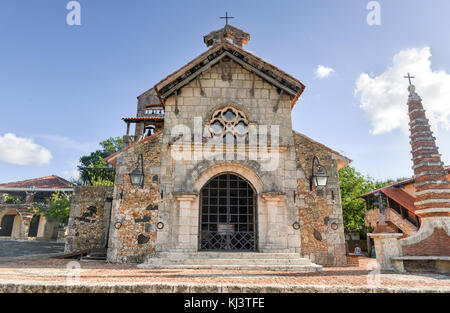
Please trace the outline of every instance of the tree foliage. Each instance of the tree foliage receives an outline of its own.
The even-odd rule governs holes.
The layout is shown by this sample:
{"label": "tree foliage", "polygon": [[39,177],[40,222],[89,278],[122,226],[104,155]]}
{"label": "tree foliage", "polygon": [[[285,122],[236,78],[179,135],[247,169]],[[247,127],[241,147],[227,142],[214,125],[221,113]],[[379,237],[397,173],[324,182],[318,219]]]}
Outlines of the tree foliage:
{"label": "tree foliage", "polygon": [[47,201],[46,205],[37,204],[35,205],[38,212],[42,214],[50,221],[56,221],[65,225],[67,224],[69,218],[71,199],[72,201],[72,194],[66,194],[63,192],[57,192],[52,194],[50,198]]}
{"label": "tree foliage", "polygon": [[[106,168],[111,168],[111,165],[105,162],[104,159],[108,156],[120,150],[123,146],[123,139],[119,137],[111,137],[106,140],[99,143],[102,149],[93,152],[88,155],[80,157],[78,168],[80,175],[79,181],[74,181],[75,184],[86,185],[91,183],[95,186],[110,186],[114,185],[114,178],[111,174],[111,172],[100,170]],[[84,170],[87,169],[95,169],[93,170]]]}
{"label": "tree foliage", "polygon": [[18,204],[20,203],[20,199],[18,197],[10,195],[7,195],[6,198],[5,203],[8,204]]}
{"label": "tree foliage", "polygon": [[358,197],[376,189],[377,189],[405,179],[406,178],[401,178],[394,180],[390,179],[382,181],[377,181],[368,176],[365,176],[359,172],[352,166],[346,166],[339,171],[339,180],[341,193],[344,225],[345,232],[349,233],[352,232],[359,232],[363,234],[366,232],[364,220],[365,212],[366,211],[364,199]]}
{"label": "tree foliage", "polygon": [[351,166],[346,166],[339,171],[339,179],[341,194],[343,214],[344,226],[345,232],[361,232],[360,226],[364,228],[365,204],[364,199],[358,197],[363,194],[372,191],[375,187],[369,177],[364,177],[361,173],[357,172],[355,168]]}

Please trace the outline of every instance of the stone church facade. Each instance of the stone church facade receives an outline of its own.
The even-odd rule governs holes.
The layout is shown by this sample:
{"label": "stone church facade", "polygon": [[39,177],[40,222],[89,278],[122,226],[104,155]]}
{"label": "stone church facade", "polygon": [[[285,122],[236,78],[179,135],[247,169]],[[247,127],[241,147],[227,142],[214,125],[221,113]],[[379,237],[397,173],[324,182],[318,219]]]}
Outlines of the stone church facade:
{"label": "stone church facade", "polygon": [[[210,49],[138,97],[137,116],[123,119],[127,124],[126,147],[105,159],[117,169],[114,189],[98,187],[77,187],[71,213],[66,248],[66,252],[95,248],[106,248],[108,261],[121,263],[140,262],[169,253],[235,252],[264,253],[293,253],[322,265],[346,265],[344,230],[338,176],[338,170],[350,162],[348,158],[300,133],[293,131],[290,113],[306,86],[302,82],[241,48],[251,38],[248,34],[230,25],[211,33],[203,38]],[[325,187],[311,186],[311,176],[316,176],[318,167],[329,177]],[[143,173],[143,183],[133,185],[129,175],[136,170]],[[134,137],[129,135],[130,124],[136,124]]]}

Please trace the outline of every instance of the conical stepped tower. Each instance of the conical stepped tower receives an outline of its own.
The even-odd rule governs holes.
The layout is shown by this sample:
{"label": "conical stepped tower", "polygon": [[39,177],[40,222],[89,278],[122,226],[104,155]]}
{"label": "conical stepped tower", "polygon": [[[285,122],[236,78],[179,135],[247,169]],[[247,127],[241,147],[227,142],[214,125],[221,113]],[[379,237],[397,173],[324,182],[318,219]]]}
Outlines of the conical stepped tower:
{"label": "conical stepped tower", "polygon": [[432,255],[437,256],[448,256],[450,252],[450,183],[446,178],[446,173],[432,132],[422,104],[422,100],[415,91],[415,86],[411,84],[409,87],[408,108],[410,120],[410,135],[412,150],[412,156],[416,193],[416,214],[421,218],[421,226],[418,233],[413,236],[402,240],[402,251],[404,256],[428,256]]}

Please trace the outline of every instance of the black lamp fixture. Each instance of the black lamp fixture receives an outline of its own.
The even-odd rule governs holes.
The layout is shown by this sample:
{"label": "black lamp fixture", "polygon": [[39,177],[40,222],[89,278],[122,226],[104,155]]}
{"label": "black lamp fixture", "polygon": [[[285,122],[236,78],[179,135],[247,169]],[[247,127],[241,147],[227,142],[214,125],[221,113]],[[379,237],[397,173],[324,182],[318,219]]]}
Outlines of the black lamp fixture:
{"label": "black lamp fixture", "polygon": [[[324,168],[320,163],[319,159],[315,154],[312,163],[312,167],[310,179],[310,191],[312,191],[313,187],[313,183],[316,188],[319,187],[324,187],[327,185],[328,177]],[[315,172],[315,165],[317,162],[317,169]]]}
{"label": "black lamp fixture", "polygon": [[[143,158],[142,154],[139,154],[138,159],[136,164],[136,168],[129,174],[131,183],[134,186],[139,186],[142,188],[144,185],[144,173],[143,162]],[[139,167],[140,165],[140,169]]]}

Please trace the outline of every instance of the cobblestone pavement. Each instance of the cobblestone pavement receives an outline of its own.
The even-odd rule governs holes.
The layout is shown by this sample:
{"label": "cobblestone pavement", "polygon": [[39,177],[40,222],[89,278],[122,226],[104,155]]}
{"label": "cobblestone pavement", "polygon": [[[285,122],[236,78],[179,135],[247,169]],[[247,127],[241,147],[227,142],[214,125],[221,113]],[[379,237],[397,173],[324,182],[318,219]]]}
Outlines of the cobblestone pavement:
{"label": "cobblestone pavement", "polygon": [[45,241],[18,241],[0,240],[0,258],[4,258],[19,257],[33,255],[46,254],[59,253],[63,253],[64,249],[64,243],[60,243]]}
{"label": "cobblestone pavement", "polygon": [[280,287],[319,286],[342,288],[342,287],[355,288],[393,288],[402,291],[412,287],[414,291],[430,291],[450,292],[450,276],[434,274],[407,274],[385,273],[378,275],[373,275],[372,269],[376,266],[373,259],[364,259],[358,267],[324,268],[323,272],[285,272],[263,271],[207,270],[159,269],[140,269],[133,265],[123,265],[111,264],[94,261],[85,261],[50,259],[35,259],[0,262],[0,285],[11,284],[54,284],[64,285],[68,283],[68,276],[72,284],[75,278],[77,284],[92,286],[98,285],[105,286],[152,284],[186,285],[193,284],[204,286],[231,286],[236,285],[243,286],[276,286]]}

